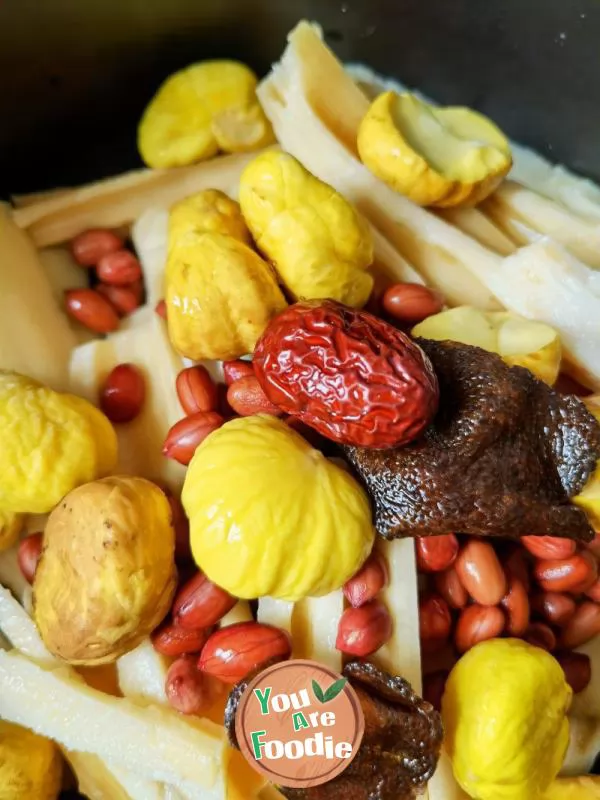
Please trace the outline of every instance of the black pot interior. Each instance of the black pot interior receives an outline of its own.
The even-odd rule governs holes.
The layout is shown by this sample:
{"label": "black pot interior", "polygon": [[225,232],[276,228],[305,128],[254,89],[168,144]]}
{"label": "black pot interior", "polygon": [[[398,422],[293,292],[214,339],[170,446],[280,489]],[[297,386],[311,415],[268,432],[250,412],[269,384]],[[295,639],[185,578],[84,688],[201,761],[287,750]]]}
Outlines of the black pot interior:
{"label": "black pot interior", "polygon": [[221,56],[238,57],[264,73],[283,50],[286,33],[303,17],[321,22],[328,41],[342,59],[362,62],[420,88],[442,102],[472,105],[488,114],[514,138],[584,174],[600,179],[600,149],[596,144],[600,124],[600,3],[593,0],[247,0],[3,0],[0,6],[0,191],[6,194],[75,184],[140,166],[135,143],[136,124],[147,101],[166,74],[197,60]]}

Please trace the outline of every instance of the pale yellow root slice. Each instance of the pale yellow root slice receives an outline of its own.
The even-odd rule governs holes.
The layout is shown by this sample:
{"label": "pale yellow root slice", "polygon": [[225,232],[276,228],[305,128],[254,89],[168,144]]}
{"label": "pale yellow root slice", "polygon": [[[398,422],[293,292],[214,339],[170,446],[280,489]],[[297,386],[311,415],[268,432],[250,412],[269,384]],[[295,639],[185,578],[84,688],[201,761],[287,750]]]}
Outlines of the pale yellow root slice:
{"label": "pale yellow root slice", "polygon": [[0,368],[17,371],[38,380],[56,390],[66,390],[68,386],[68,365],[70,353],[77,341],[65,315],[56,301],[51,284],[37,252],[30,239],[14,222],[5,206],[0,205]]}
{"label": "pale yellow root slice", "polygon": [[501,263],[501,259],[453,226],[396,193],[372,175],[358,160],[355,143],[358,126],[368,107],[368,100],[323,43],[315,29],[306,23],[302,23],[290,34],[289,44],[281,60],[259,87],[259,97],[283,147],[302,162],[307,169],[337,190],[357,206],[362,213],[419,272],[425,281],[441,291],[452,305],[466,303],[491,310],[501,308],[493,295],[474,275],[468,265],[481,260],[494,269]]}
{"label": "pale yellow root slice", "polygon": [[219,777],[225,744],[224,732],[219,726],[200,720],[193,725],[167,710],[157,707],[140,707],[127,699],[110,697],[86,686],[63,670],[47,670],[14,653],[0,652],[0,714],[3,718],[25,726],[56,741],[68,749],[92,753],[150,779],[173,784],[192,783],[211,789]]}
{"label": "pale yellow root slice", "polygon": [[505,204],[498,201],[494,194],[483,202],[477,209],[482,213],[509,237],[516,246],[520,247],[540,241],[543,237],[540,233],[524,223],[522,219],[515,216],[514,212]]}
{"label": "pale yellow root slice", "polygon": [[268,624],[278,627],[292,634],[292,617],[295,603],[265,596],[260,598],[258,602],[257,620],[261,623]]}
{"label": "pale yellow root slice", "polygon": [[478,208],[439,209],[438,214],[444,219],[455,226],[487,248],[503,256],[511,255],[517,248],[513,240],[507,235]]}
{"label": "pale yellow root slice", "polygon": [[414,539],[400,539],[392,541],[380,541],[376,546],[388,565],[389,583],[381,593],[380,598],[387,607],[394,623],[392,638],[375,653],[372,659],[377,666],[393,674],[400,675],[409,681],[416,692],[421,693],[422,683],[420,648],[417,575],[414,543]]}
{"label": "pale yellow root slice", "polygon": [[[194,726],[194,717],[179,716],[169,708],[165,688],[167,673],[172,660],[161,655],[153,647],[150,639],[146,639],[134,650],[117,660],[117,670],[119,686],[124,696],[143,706],[165,706],[169,713],[176,716],[185,723]],[[163,788],[164,792],[169,791],[171,799],[180,798],[184,800],[205,800],[226,800],[225,762],[220,774],[209,792],[204,788],[185,785],[171,786],[166,784]]]}
{"label": "pale yellow root slice", "polygon": [[63,188],[57,188],[49,190],[26,193],[25,194],[11,195],[10,198],[12,205],[16,208],[24,208],[49,199],[60,197],[73,189],[65,187]]}
{"label": "pale yellow root slice", "polygon": [[0,586],[0,630],[13,647],[29,658],[46,665],[58,664],[56,658],[48,652],[40,637],[34,622],[20,604],[6,588]]}
{"label": "pale yellow root slice", "polygon": [[239,600],[236,604],[219,622],[219,627],[226,627],[230,625],[253,621],[253,615],[249,603],[243,600]]}
{"label": "pale yellow root slice", "polygon": [[294,649],[293,657],[314,660],[325,665],[340,673],[342,669],[342,655],[335,646],[339,621],[344,609],[344,593],[339,589],[323,597],[314,598],[308,597],[301,600],[295,604],[292,619],[292,638]]}
{"label": "pale yellow root slice", "polygon": [[[63,246],[58,246],[43,249],[38,251],[39,258],[52,287],[54,298],[59,308],[64,308],[64,292],[69,289],[80,288],[88,288],[89,271],[76,263],[69,249]],[[96,334],[70,317],[67,317],[70,327],[74,334],[77,344],[81,344],[99,337]]]}
{"label": "pale yellow root slice", "polygon": [[146,296],[146,303],[152,310],[160,300],[164,298],[164,279],[168,245],[168,210],[161,208],[149,208],[137,218],[132,227],[131,235],[134,246],[142,267]]}
{"label": "pale yellow root slice", "polygon": [[[80,790],[85,792],[92,800],[96,797],[101,800],[108,795],[102,794],[109,786],[114,792],[110,797],[130,797],[134,800],[147,800],[155,795],[158,785],[130,773],[120,768],[112,770],[98,758],[92,755],[65,751],[64,754],[74,770],[79,783]],[[59,667],[62,663],[47,651],[30,616],[8,591],[0,585],[0,630],[10,645],[23,655],[46,667]]]}
{"label": "pale yellow root slice", "polygon": [[130,224],[149,208],[169,208],[173,203],[204,189],[215,188],[236,197],[240,175],[246,165],[257,153],[250,153],[219,157],[193,166],[167,170],[139,170],[78,188],[14,211],[12,216],[19,227],[27,229],[38,247],[44,247],[70,240],[79,233],[90,228],[117,228]]}
{"label": "pale yellow root slice", "polygon": [[600,269],[600,221],[596,220],[592,221],[584,219],[556,202],[540,195],[512,181],[505,181],[494,193],[494,205],[506,208],[513,217],[538,233],[549,236],[562,245],[581,261],[593,268]]}
{"label": "pale yellow root slice", "polygon": [[151,308],[144,308],[135,313],[137,322],[101,340],[91,342],[74,349],[71,360],[71,391],[93,402],[97,402],[100,387],[110,371],[119,363],[133,363],[143,371],[146,385],[146,397],[140,414],[134,421],[116,427],[119,444],[118,471],[122,474],[136,475],[165,482],[175,490],[182,486],[186,468],[162,455],[162,447],[169,428],[184,416],[176,394],[175,383],[177,375],[182,367],[181,359],[174,353],[169,342],[164,321],[157,316]]}

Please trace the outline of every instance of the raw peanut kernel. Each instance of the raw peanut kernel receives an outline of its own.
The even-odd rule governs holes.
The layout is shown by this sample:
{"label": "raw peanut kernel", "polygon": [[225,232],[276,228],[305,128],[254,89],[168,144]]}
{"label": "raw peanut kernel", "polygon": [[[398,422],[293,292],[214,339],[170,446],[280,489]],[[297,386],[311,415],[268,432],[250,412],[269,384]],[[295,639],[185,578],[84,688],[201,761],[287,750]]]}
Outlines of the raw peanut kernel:
{"label": "raw peanut kernel", "polygon": [[199,653],[206,642],[210,633],[210,629],[187,630],[169,621],[164,623],[151,635],[151,639],[154,649],[158,652],[169,657],[175,657],[186,654],[192,654]]}
{"label": "raw peanut kernel", "polygon": [[358,608],[350,608],[345,610],[339,621],[336,642],[336,649],[346,654],[361,657],[365,657],[375,652],[390,639],[393,629],[392,619],[386,606],[381,602],[374,600]]}
{"label": "raw peanut kernel", "polygon": [[441,702],[449,672],[448,670],[440,670],[428,674],[423,677],[423,698],[432,705],[437,711],[441,711]]}
{"label": "raw peanut kernel", "polygon": [[358,572],[344,585],[343,590],[345,596],[352,607],[359,607],[374,599],[379,592],[385,587],[388,581],[388,574],[387,565],[384,558],[381,554],[374,552],[369,557]]}
{"label": "raw peanut kernel", "polygon": [[459,653],[464,653],[480,642],[498,637],[502,634],[505,623],[505,618],[501,609],[496,606],[486,606],[474,604],[462,610],[458,619],[455,632],[455,643]]}
{"label": "raw peanut kernel", "polygon": [[530,624],[523,638],[530,644],[551,652],[556,648],[556,636],[549,626],[540,622],[535,622]]}
{"label": "raw peanut kernel", "polygon": [[221,415],[215,412],[199,412],[183,419],[174,424],[168,432],[162,451],[165,456],[173,459],[186,466],[189,464],[197,448],[207,437],[211,433],[223,425],[224,419]]}
{"label": "raw peanut kernel", "polygon": [[438,595],[431,594],[420,599],[419,606],[419,620],[421,645],[424,653],[431,654],[444,647],[450,635],[452,624],[451,614],[446,601]]}
{"label": "raw peanut kernel", "polygon": [[563,538],[546,536],[523,536],[520,540],[527,550],[539,559],[560,559],[567,558],[574,554],[576,549],[576,543],[572,540]]}
{"label": "raw peanut kernel", "polygon": [[225,383],[228,387],[229,386],[236,381],[244,377],[249,377],[254,376],[254,370],[251,362],[241,360],[223,361],[223,371]]}
{"label": "raw peanut kernel", "polygon": [[215,624],[234,607],[238,600],[212,582],[203,573],[198,572],[194,577],[184,584],[175,597],[173,604],[173,618],[176,624],[183,628],[195,630],[206,628]]}
{"label": "raw peanut kernel", "polygon": [[29,584],[33,584],[35,573],[42,549],[43,539],[43,533],[39,532],[30,535],[22,539],[19,545],[17,558],[19,567],[22,574]]}
{"label": "raw peanut kernel", "polygon": [[126,423],[131,421],[139,415],[145,399],[145,383],[143,374],[135,365],[126,363],[116,366],[109,374],[105,381],[100,394],[100,408],[113,423]]}
{"label": "raw peanut kernel", "polygon": [[592,674],[592,670],[590,657],[586,654],[567,651],[556,653],[555,657],[558,661],[563,669],[567,683],[571,686],[574,694],[582,692],[590,683]]}
{"label": "raw peanut kernel", "polygon": [[123,241],[119,236],[110,230],[100,229],[90,229],[74,238],[71,243],[71,251],[75,260],[79,265],[89,267],[95,266],[103,256],[116,251],[123,247]]}
{"label": "raw peanut kernel", "polygon": [[142,271],[139,261],[134,254],[127,250],[123,249],[105,255],[99,260],[96,270],[99,279],[104,283],[119,286],[127,285],[141,279],[142,275]]}
{"label": "raw peanut kernel", "polygon": [[176,389],[181,406],[187,415],[191,415],[200,412],[216,411],[218,406],[218,395],[217,388],[207,370],[204,366],[199,365],[182,370],[178,375],[176,381]]}
{"label": "raw peanut kernel", "polygon": [[576,602],[570,595],[557,592],[543,592],[533,596],[531,600],[531,606],[533,610],[542,616],[550,623],[558,627],[562,627],[571,619],[575,612],[576,608]]}
{"label": "raw peanut kernel", "polygon": [[159,316],[165,321],[167,317],[167,312],[166,303],[164,299],[160,299],[157,303],[155,307],[155,313]]}
{"label": "raw peanut kernel", "polygon": [[268,661],[288,659],[292,650],[288,633],[276,627],[255,622],[243,622],[222,628],[211,635],[202,651],[198,664],[200,670],[228,684],[237,683],[258,667]]}
{"label": "raw peanut kernel", "polygon": [[115,331],[119,325],[119,318],[115,309],[107,299],[92,289],[71,289],[64,292],[66,312],[78,322],[94,332],[103,334]]}
{"label": "raw peanut kernel", "polygon": [[586,643],[600,633],[600,606],[591,601],[585,601],[578,606],[573,616],[562,630],[561,639],[561,646],[568,649],[573,649]]}
{"label": "raw peanut kernel", "polygon": [[540,560],[535,563],[533,570],[533,574],[539,585],[544,591],[561,592],[581,592],[591,587],[598,575],[598,567],[596,559],[590,551],[584,550],[567,558],[552,560]]}
{"label": "raw peanut kernel", "polygon": [[515,577],[510,579],[508,591],[501,603],[507,614],[507,620],[506,631],[509,636],[522,636],[528,628],[530,616],[530,608],[528,594],[521,580]]}
{"label": "raw peanut kernel", "polygon": [[592,586],[585,591],[586,596],[593,600],[595,602],[600,603],[600,579],[597,579],[592,585]]}
{"label": "raw peanut kernel", "polygon": [[181,502],[180,498],[176,497],[168,490],[164,490],[171,507],[172,519],[172,523],[175,533],[175,556],[176,562],[180,565],[189,563],[193,560],[191,550],[189,528],[189,523]]}
{"label": "raw peanut kernel", "polygon": [[460,552],[455,563],[455,568],[461,582],[474,601],[480,605],[489,606],[498,605],[507,591],[507,585],[506,576],[492,545],[486,542],[470,539]]}
{"label": "raw peanut kernel", "polygon": [[389,287],[382,296],[382,306],[389,316],[402,325],[416,325],[428,317],[440,312],[444,306],[444,299],[441,294],[422,285],[409,283],[399,283]]}
{"label": "raw peanut kernel", "polygon": [[213,692],[208,679],[199,669],[196,663],[196,657],[185,655],[178,658],[171,666],[168,671],[165,683],[165,692],[170,705],[179,712],[188,715],[202,715],[211,704],[213,697]]}
{"label": "raw peanut kernel", "polygon": [[459,546],[456,536],[452,533],[443,535],[426,537],[416,537],[416,556],[418,569],[423,572],[440,572],[450,567],[458,556]]}
{"label": "raw peanut kernel", "polygon": [[467,604],[469,599],[466,589],[462,585],[454,567],[453,566],[442,572],[436,573],[434,577],[434,582],[436,590],[451,608],[458,609],[464,608]]}
{"label": "raw peanut kernel", "polygon": [[130,314],[138,308],[140,304],[140,300],[137,291],[129,286],[117,286],[101,283],[96,286],[96,291],[108,300],[116,310],[120,316],[126,316]]}
{"label": "raw peanut kernel", "polygon": [[596,533],[594,538],[591,542],[586,544],[585,547],[591,551],[596,557],[600,558],[600,533]]}
{"label": "raw peanut kernel", "polygon": [[280,416],[283,412],[268,400],[256,377],[250,376],[239,378],[230,385],[227,392],[227,400],[232,409],[241,416],[248,416],[263,413]]}
{"label": "raw peanut kernel", "polygon": [[529,559],[527,552],[519,545],[513,545],[509,551],[507,556],[503,559],[503,563],[507,576],[518,578],[523,584],[527,592],[530,590]]}

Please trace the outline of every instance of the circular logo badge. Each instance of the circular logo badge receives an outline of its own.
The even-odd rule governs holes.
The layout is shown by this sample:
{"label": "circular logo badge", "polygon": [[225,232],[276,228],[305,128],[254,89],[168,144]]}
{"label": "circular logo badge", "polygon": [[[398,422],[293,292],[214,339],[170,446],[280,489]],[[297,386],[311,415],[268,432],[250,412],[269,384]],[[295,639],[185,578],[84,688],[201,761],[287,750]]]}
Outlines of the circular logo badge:
{"label": "circular logo badge", "polygon": [[356,693],[347,680],[332,670],[316,662],[307,660],[291,660],[274,665],[262,672],[249,684],[241,698],[236,714],[235,727],[238,743],[242,752],[251,765],[273,783],[287,787],[306,788],[323,784],[333,779],[346,769],[358,752],[364,733],[364,716]]}

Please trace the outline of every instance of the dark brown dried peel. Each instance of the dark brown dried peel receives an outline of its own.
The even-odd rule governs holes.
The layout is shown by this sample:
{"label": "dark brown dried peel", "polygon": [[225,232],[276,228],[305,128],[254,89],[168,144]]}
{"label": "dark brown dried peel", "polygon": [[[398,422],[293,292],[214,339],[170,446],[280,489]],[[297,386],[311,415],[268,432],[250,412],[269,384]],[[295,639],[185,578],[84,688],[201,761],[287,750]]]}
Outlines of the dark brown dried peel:
{"label": "dark brown dried peel", "polygon": [[578,398],[559,395],[522,367],[509,368],[499,356],[460,343],[417,340],[433,364],[440,384],[440,407],[435,420],[418,443],[389,451],[352,447],[343,448],[374,502],[376,529],[385,538],[435,535],[456,531],[473,535],[515,538],[529,534],[565,537],[588,542],[595,535],[583,511],[568,502],[581,491],[594,472],[600,453],[600,426]]}
{"label": "dark brown dried peel", "polygon": [[[407,681],[383,672],[370,663],[352,662],[345,667],[343,673],[357,692],[365,718],[365,733],[360,750],[346,770],[333,781],[308,789],[277,788],[289,800],[412,800],[419,795],[436,769],[443,738],[441,718],[431,705],[416,695]],[[231,743],[237,747],[234,726],[235,714],[241,695],[252,678],[248,678],[231,691],[226,709],[225,722]]]}

